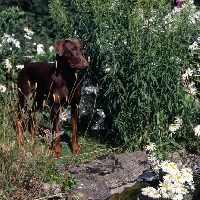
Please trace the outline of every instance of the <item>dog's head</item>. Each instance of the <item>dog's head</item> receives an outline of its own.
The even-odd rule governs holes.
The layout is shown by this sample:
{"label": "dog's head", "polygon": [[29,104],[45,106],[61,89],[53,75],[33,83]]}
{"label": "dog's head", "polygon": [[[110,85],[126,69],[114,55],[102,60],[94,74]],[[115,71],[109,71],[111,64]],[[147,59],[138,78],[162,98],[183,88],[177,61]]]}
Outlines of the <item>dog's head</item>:
{"label": "dog's head", "polygon": [[89,64],[83,56],[83,46],[81,41],[75,38],[68,38],[66,39],[62,39],[57,41],[53,43],[53,47],[54,47],[58,55],[58,56],[63,58],[69,63],[72,68],[83,69],[83,68],[87,68]]}

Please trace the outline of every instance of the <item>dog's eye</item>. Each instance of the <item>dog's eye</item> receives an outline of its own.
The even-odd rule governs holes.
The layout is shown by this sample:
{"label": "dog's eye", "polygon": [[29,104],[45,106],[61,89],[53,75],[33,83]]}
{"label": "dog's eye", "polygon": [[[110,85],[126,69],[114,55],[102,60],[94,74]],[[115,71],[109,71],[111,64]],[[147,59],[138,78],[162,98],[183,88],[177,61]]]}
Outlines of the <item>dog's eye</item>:
{"label": "dog's eye", "polygon": [[73,52],[77,50],[78,49],[74,48],[70,50]]}

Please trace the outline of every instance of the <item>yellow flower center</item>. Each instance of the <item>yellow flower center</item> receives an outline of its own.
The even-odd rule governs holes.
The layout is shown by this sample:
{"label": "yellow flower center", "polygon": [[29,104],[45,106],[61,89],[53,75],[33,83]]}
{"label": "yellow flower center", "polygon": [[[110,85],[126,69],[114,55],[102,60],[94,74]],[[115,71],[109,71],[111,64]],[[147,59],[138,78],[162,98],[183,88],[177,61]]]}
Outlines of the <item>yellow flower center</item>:
{"label": "yellow flower center", "polygon": [[176,183],[174,186],[174,188],[178,188],[179,187]]}
{"label": "yellow flower center", "polygon": [[176,175],[178,176],[175,178],[180,179],[181,179],[181,176],[180,175]]}

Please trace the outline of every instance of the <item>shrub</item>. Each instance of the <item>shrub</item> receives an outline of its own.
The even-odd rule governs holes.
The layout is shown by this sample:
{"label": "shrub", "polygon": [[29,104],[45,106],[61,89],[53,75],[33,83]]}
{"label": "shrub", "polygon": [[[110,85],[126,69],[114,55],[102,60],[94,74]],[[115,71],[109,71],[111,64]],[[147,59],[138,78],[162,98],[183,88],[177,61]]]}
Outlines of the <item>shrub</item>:
{"label": "shrub", "polygon": [[[85,1],[81,0],[71,1],[71,9],[73,6],[73,13],[65,15],[63,9],[61,15],[56,15],[58,12],[55,2],[61,4],[61,0],[51,0],[49,5],[52,17],[61,24],[71,28],[62,33],[68,36],[79,37],[86,45],[86,56],[91,56],[90,70],[89,75],[90,84],[98,87],[98,97],[97,108],[101,108],[105,111],[108,132],[112,132],[115,139],[121,141],[127,150],[135,150],[140,148],[148,141],[157,141],[160,145],[175,144],[168,133],[168,125],[173,121],[176,116],[181,116],[185,125],[180,129],[178,133],[174,138],[176,142],[182,141],[191,137],[191,127],[197,118],[197,111],[194,101],[194,97],[185,93],[181,83],[181,77],[180,73],[191,65],[191,60],[188,49],[193,37],[197,36],[199,28],[199,18],[195,7],[192,2],[186,1],[181,9],[172,10],[171,2],[163,0],[159,1],[123,1],[117,0],[101,1]],[[71,18],[68,24],[67,17]],[[63,14],[65,19],[63,23]]]}

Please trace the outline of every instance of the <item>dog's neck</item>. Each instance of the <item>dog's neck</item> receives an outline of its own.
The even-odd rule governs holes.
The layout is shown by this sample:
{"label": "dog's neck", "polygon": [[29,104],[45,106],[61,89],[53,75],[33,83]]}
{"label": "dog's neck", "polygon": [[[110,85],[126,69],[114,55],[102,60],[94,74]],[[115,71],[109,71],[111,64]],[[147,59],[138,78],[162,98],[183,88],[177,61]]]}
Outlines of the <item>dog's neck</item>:
{"label": "dog's neck", "polygon": [[76,73],[77,70],[76,69],[71,67],[70,64],[65,57],[61,56],[60,57],[57,53],[56,57],[55,68],[55,74],[57,77],[60,73],[63,77],[64,76],[63,78],[66,78],[66,76],[69,76],[67,75],[71,76],[71,75]]}

